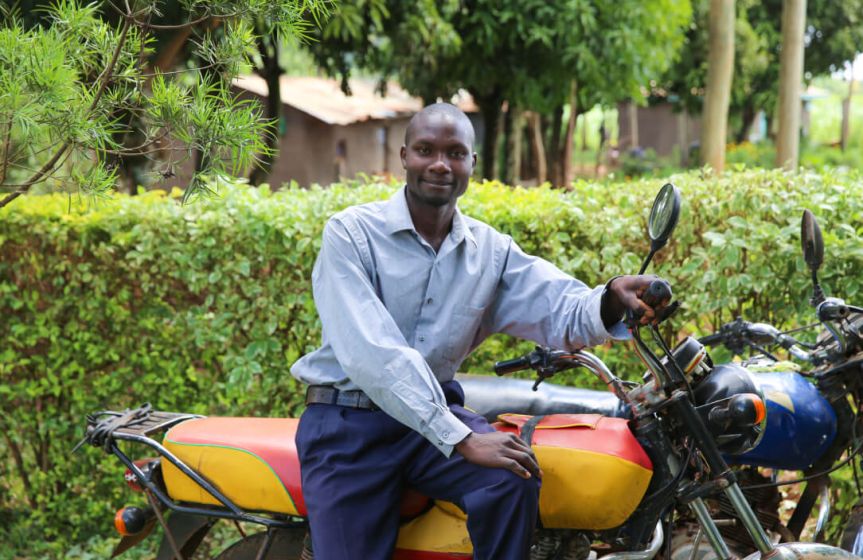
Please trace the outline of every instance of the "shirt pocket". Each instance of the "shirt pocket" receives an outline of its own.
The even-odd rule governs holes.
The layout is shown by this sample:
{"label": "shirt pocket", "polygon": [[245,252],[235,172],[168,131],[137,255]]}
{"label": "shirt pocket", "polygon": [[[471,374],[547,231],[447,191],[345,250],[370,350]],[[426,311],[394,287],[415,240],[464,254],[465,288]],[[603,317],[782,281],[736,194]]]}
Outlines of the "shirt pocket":
{"label": "shirt pocket", "polygon": [[445,356],[448,360],[459,363],[466,357],[472,346],[481,325],[484,309],[470,306],[462,306],[453,313],[451,322],[449,326],[449,333],[445,350]]}

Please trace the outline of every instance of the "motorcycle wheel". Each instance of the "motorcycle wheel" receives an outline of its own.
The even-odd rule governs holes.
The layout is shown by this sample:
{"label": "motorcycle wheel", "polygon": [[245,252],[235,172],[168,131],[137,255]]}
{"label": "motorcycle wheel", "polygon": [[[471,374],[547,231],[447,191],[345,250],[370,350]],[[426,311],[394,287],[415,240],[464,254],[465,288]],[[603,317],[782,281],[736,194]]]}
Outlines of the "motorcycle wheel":
{"label": "motorcycle wheel", "polygon": [[843,531],[842,537],[840,542],[841,548],[858,556],[863,556],[863,501],[859,501],[852,509],[851,513]]}
{"label": "motorcycle wheel", "polygon": [[[266,560],[299,560],[302,554],[305,531],[303,527],[293,529],[283,529],[276,531],[269,549],[264,558]],[[260,549],[266,537],[266,532],[261,532],[253,535],[249,535],[234,543],[218,555],[214,560],[255,560]]]}

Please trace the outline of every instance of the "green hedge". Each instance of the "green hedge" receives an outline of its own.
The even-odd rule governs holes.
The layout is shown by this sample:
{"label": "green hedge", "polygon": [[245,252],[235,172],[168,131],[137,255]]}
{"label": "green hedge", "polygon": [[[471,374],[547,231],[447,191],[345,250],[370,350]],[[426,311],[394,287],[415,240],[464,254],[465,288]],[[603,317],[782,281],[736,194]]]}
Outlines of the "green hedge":
{"label": "green hedge", "polygon": [[[221,197],[182,207],[176,197],[153,193],[135,197],[119,196],[92,206],[60,195],[23,197],[0,211],[0,373],[0,540],[21,553],[60,555],[67,545],[110,532],[113,510],[131,497],[123,491],[121,467],[96,449],[68,454],[82,434],[85,414],[106,407],[126,407],[146,401],[161,409],[232,415],[287,415],[299,413],[301,389],[289,374],[290,364],[319,341],[319,327],[310,294],[310,274],[325,218],[346,205],[389,197],[396,184],[343,184],[323,190],[226,188]],[[739,315],[786,325],[812,319],[806,301],[811,289],[799,250],[799,218],[804,206],[813,210],[821,222],[827,249],[822,279],[828,291],[859,302],[863,247],[860,241],[863,192],[858,175],[830,171],[793,175],[777,171],[747,171],[709,179],[696,172],[673,177],[686,198],[680,225],[669,248],[659,256],[653,270],[670,279],[684,307],[672,324],[676,334],[703,331]],[[647,247],[644,231],[648,207],[661,183],[654,180],[634,183],[578,183],[568,192],[545,188],[514,189],[495,183],[473,184],[461,205],[464,211],[511,234],[526,251],[543,256],[588,283],[599,283],[613,275],[636,272]],[[495,359],[513,356],[527,345],[495,336],[465,364],[464,369],[484,373]],[[624,375],[634,377],[641,369],[623,345],[597,350]],[[572,375],[562,381],[589,383]]]}

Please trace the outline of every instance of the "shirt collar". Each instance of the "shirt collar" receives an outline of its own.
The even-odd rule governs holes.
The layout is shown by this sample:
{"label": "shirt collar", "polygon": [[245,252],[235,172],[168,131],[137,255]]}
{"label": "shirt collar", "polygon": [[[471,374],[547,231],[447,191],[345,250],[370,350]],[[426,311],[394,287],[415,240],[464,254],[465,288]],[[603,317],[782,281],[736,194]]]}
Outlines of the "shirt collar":
{"label": "shirt collar", "polygon": [[[402,187],[387,201],[385,210],[386,226],[387,233],[391,235],[397,232],[406,230],[415,231],[414,227],[407,204],[406,193],[406,187]],[[456,207],[453,219],[452,232],[453,240],[456,244],[467,238],[476,247],[476,240],[459,208]]]}

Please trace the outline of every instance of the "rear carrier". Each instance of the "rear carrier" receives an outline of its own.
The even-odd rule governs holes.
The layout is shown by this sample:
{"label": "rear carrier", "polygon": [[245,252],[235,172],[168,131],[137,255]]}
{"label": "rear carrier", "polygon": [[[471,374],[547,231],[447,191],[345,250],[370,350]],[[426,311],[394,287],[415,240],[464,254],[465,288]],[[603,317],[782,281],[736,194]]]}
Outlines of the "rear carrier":
{"label": "rear carrier", "polygon": [[[299,489],[299,469],[290,472],[291,460],[282,467],[276,467],[284,456],[295,453],[293,436],[296,428],[296,419],[207,418],[191,414],[155,411],[148,405],[122,411],[103,411],[87,416],[87,435],[78,446],[88,442],[118,457],[127,468],[125,478],[130,487],[146,494],[150,506],[146,511],[167,508],[178,513],[256,523],[271,528],[290,528],[298,525],[294,516],[305,514],[305,509]],[[158,453],[159,459],[134,462],[118,444],[123,441],[146,445]],[[134,510],[117,516],[133,520],[132,526],[138,526]],[[117,521],[118,531],[127,533],[128,523]],[[280,443],[276,445],[264,441],[267,434]],[[296,481],[296,488],[289,488],[291,481]],[[274,429],[281,437],[273,438]]]}

